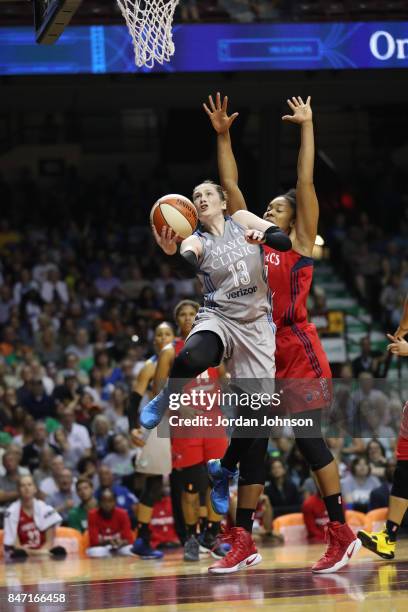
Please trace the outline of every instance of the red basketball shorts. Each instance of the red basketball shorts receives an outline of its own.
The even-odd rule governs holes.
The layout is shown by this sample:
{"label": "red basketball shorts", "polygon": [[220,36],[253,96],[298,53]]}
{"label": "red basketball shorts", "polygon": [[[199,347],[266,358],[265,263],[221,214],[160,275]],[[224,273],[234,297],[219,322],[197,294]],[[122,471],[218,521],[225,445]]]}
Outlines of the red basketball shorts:
{"label": "red basketball shorts", "polygon": [[332,397],[331,369],[314,325],[307,323],[278,329],[276,339],[276,353],[275,357],[276,367],[277,388],[282,391],[282,407],[290,414],[326,408],[330,405]]}
{"label": "red basketball shorts", "polygon": [[192,466],[201,463],[206,463],[211,459],[217,459],[222,458],[228,445],[228,441],[226,437],[221,438],[175,438],[171,440],[172,452],[172,465],[174,469],[179,469]]}

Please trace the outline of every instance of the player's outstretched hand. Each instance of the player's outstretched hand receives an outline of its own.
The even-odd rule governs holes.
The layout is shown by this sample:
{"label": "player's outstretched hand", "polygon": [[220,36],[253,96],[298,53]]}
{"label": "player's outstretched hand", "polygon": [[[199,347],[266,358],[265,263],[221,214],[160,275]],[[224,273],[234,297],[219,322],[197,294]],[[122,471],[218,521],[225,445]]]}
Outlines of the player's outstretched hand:
{"label": "player's outstretched hand", "polygon": [[227,132],[238,115],[240,113],[236,112],[229,116],[227,115],[228,99],[227,95],[224,97],[221,104],[221,93],[217,91],[215,104],[212,95],[208,95],[209,106],[203,102],[203,107],[209,118],[216,132],[220,134]]}
{"label": "player's outstretched hand", "polygon": [[253,229],[249,229],[245,231],[245,240],[250,244],[262,244],[266,241],[265,240],[264,232],[257,230]]}
{"label": "player's outstretched hand", "polygon": [[302,124],[307,122],[311,122],[313,118],[313,115],[311,107],[311,98],[309,95],[305,103],[300,96],[296,97],[291,97],[293,98],[286,101],[293,112],[293,115],[284,115],[282,118],[283,121],[287,121],[298,124]]}
{"label": "player's outstretched hand", "polygon": [[394,337],[387,333],[388,338],[393,341],[386,348],[393,354],[400,356],[408,356],[408,342],[403,339],[398,339]]}
{"label": "player's outstretched hand", "polygon": [[408,333],[408,328],[406,328],[400,325],[393,335],[393,337],[392,338],[389,334],[388,337],[393,340],[396,339],[400,340],[404,339],[405,335],[406,337]]}
{"label": "player's outstretched hand", "polygon": [[161,234],[158,233],[153,224],[152,227],[153,234],[157,243],[167,255],[174,255],[177,251],[177,242],[181,240],[181,237],[174,233],[172,229],[167,226],[163,226],[162,229]]}

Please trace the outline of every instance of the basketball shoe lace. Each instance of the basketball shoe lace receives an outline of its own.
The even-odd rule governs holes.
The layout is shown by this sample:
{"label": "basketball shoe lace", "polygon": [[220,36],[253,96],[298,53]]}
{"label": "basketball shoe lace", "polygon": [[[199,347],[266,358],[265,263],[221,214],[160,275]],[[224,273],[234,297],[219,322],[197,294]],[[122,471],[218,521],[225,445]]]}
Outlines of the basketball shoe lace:
{"label": "basketball shoe lace", "polygon": [[241,527],[231,527],[228,531],[224,531],[221,535],[220,539],[224,543],[230,544],[231,548],[224,559],[225,564],[226,563],[240,557],[245,557],[248,547],[248,533]]}
{"label": "basketball shoe lace", "polygon": [[327,544],[327,548],[323,556],[320,561],[322,562],[327,561],[331,561],[334,559],[336,559],[342,547],[342,543],[340,535],[335,528],[331,525],[325,525],[325,541]]}

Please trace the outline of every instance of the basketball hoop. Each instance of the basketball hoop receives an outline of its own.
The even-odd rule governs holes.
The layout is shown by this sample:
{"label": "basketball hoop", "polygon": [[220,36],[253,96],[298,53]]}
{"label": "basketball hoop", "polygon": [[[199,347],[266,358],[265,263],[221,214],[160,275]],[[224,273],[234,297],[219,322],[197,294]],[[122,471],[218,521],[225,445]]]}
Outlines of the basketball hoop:
{"label": "basketball hoop", "polygon": [[134,45],[136,66],[140,67],[145,66],[151,69],[156,61],[161,64],[169,61],[175,50],[172,38],[172,23],[176,6],[180,0],[117,0],[121,12],[124,17]]}

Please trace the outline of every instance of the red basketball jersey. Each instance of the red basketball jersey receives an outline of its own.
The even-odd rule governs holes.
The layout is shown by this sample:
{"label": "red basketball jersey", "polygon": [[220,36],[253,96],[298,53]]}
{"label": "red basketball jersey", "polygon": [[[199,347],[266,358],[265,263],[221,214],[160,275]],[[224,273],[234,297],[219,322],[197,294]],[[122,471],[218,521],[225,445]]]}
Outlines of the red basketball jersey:
{"label": "red basketball jersey", "polygon": [[313,275],[313,258],[303,256],[293,250],[285,252],[280,252],[265,246],[265,264],[267,268],[268,283],[273,297],[273,318],[278,330],[284,326],[299,325],[307,322],[307,311],[306,302],[310,291]]}
{"label": "red basketball jersey", "polygon": [[32,516],[29,516],[21,507],[17,531],[21,546],[27,546],[32,549],[39,549],[45,544],[45,533],[40,531],[37,527]]}
{"label": "red basketball jersey", "polygon": [[[292,383],[285,394],[293,412],[301,412],[305,410],[316,409],[327,406],[331,396],[331,389],[326,380],[332,377],[330,367],[314,325],[307,321],[307,299],[310,291],[313,275],[313,259],[302,255],[294,251],[280,252],[265,246],[265,264],[267,268],[268,284],[272,294],[273,306],[273,318],[277,327],[275,360],[276,366],[276,377],[280,379],[291,379]],[[305,379],[316,379],[320,381],[316,386],[303,384]]]}

